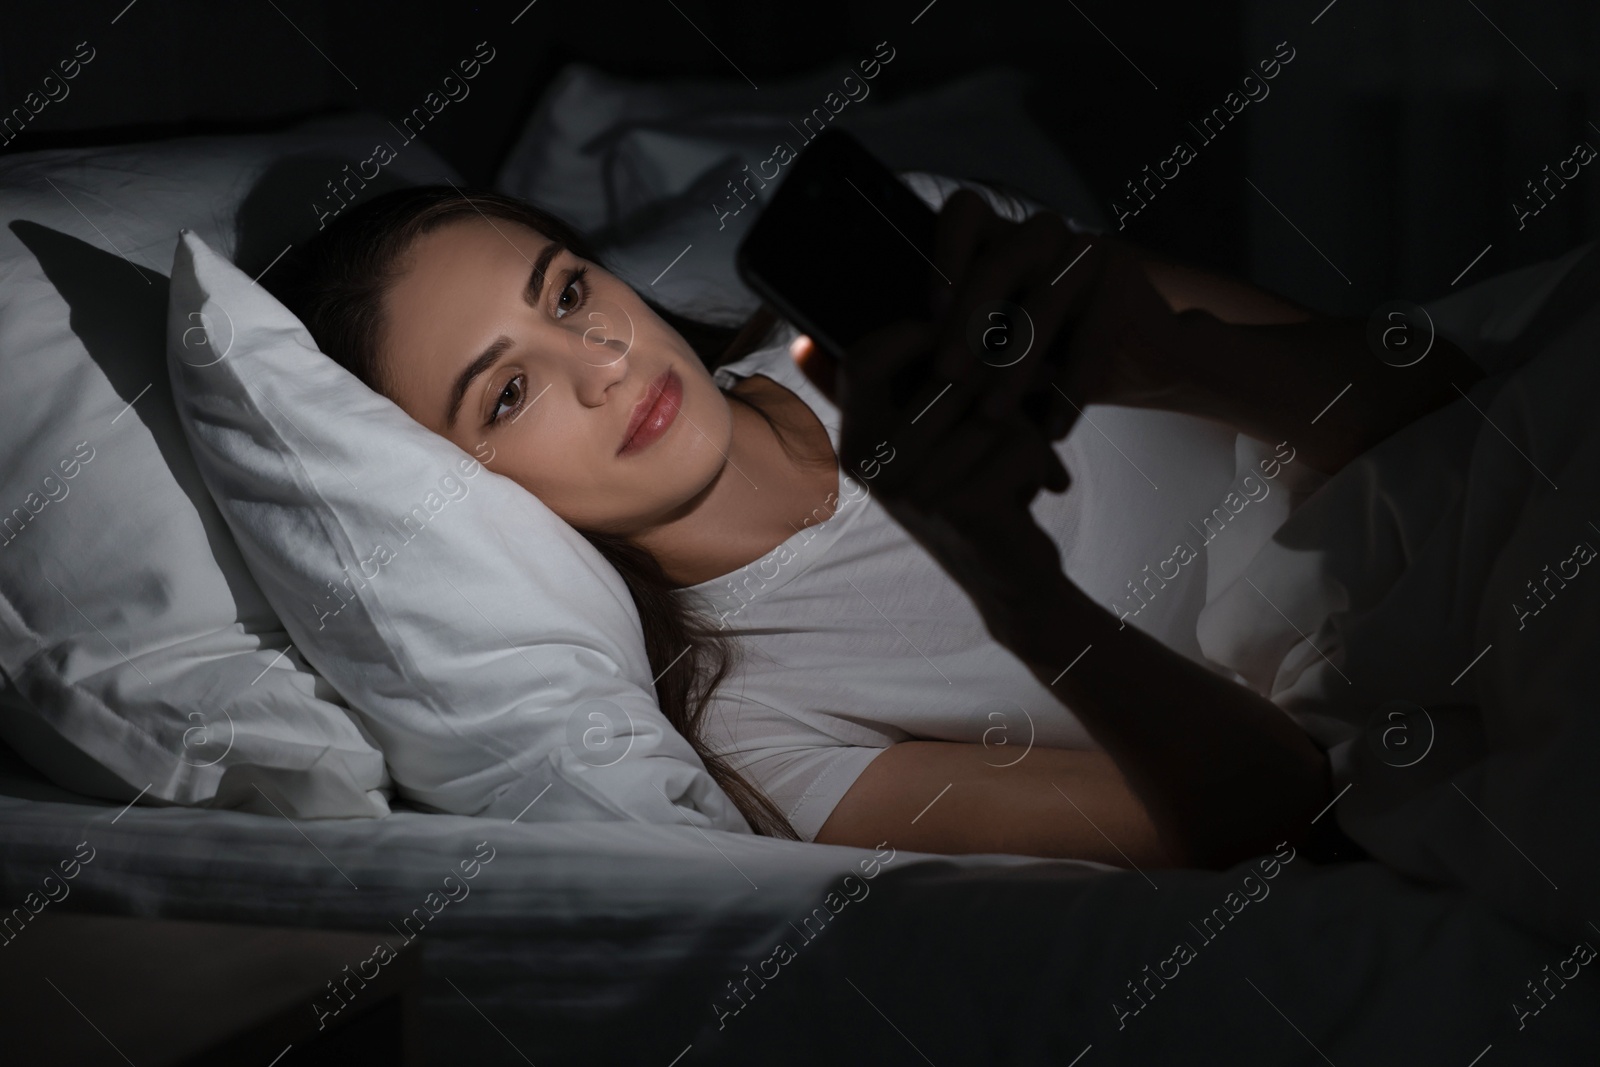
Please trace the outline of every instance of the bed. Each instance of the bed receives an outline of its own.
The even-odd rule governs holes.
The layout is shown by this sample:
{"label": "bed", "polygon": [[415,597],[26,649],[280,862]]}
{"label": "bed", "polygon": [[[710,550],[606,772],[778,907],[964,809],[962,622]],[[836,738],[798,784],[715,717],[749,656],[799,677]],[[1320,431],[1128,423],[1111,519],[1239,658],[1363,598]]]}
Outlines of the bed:
{"label": "bed", "polygon": [[[417,810],[393,797],[384,817],[293,819],[277,811],[135,805],[64,790],[9,750],[0,756],[0,900],[12,907],[84,840],[96,851],[75,881],[71,907],[105,913],[370,931],[376,939],[408,937],[402,925],[460,861],[488,854],[467,898],[433,911],[419,942],[423,971],[420,1031],[427,1063],[892,1063],[1139,1064],[1179,1059],[1196,1063],[1579,1063],[1600,1047],[1600,991],[1573,944],[1591,936],[1571,921],[1593,897],[1592,859],[1577,859],[1556,871],[1573,906],[1549,909],[1517,885],[1480,881],[1448,858],[1430,863],[1424,849],[1370,838],[1390,859],[1318,866],[1286,849],[1221,872],[1112,870],[1095,864],[997,855],[947,857],[895,851],[892,837],[875,851],[786,842],[692,825],[473,818]],[[551,199],[591,181],[595,197],[565,205],[578,222],[605,234],[633,271],[664,262],[682,245],[679,217],[660,205],[703,200],[722,134],[695,119],[695,90],[654,95],[654,113],[631,116],[607,153],[580,150],[597,140],[574,99],[626,101],[625,87],[581,66],[559,78],[501,172],[506,188]],[[1483,358],[1566,339],[1583,319],[1594,255],[1570,255],[1431,304],[1441,323]],[[1104,222],[1067,162],[1020,132],[1010,148],[1031,167],[1030,192],[1083,220]],[[1548,840],[1593,828],[1593,798],[1577,789]],[[720,284],[731,314],[741,309],[724,260],[675,276],[685,285]],[[936,99],[901,103],[901,138],[947,113]],[[1017,92],[1000,78],[965,87],[966,100]],[[793,100],[809,99],[832,73],[788,87]]]}
{"label": "bed", "polygon": [[[1421,886],[1370,862],[1314,869],[1302,858],[1220,872],[1112,872],[1087,864],[998,856],[936,857],[779,842],[743,834],[623,823],[526,824],[399,811],[382,820],[305,821],[237,812],[131,808],[65,795],[11,760],[4,784],[0,890],[12,901],[85,839],[97,854],[76,880],[72,906],[100,912],[371,931],[375,940],[400,941],[395,925],[485,840],[494,852],[468,895],[427,924],[420,1024],[427,1063],[1018,1063],[1151,1063],[1178,1053],[1192,1063],[1468,1063],[1491,1045],[1497,1063],[1577,1063],[1597,1039],[1594,992],[1576,984],[1521,1032],[1510,1006],[1572,948],[1519,927],[1463,894]],[[834,911],[825,902],[852,874],[868,888]],[[778,944],[791,945],[794,958],[774,963]],[[869,882],[861,863],[884,864]],[[1194,954],[1178,965],[1177,943]]]}

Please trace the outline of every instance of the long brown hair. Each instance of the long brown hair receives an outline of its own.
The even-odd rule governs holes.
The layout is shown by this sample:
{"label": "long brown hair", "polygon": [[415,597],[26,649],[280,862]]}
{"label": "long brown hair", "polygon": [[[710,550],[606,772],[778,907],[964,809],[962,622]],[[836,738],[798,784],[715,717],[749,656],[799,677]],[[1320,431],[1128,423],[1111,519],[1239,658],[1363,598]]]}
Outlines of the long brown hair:
{"label": "long brown hair", "polygon": [[[383,296],[399,276],[402,256],[420,236],[454,219],[481,216],[518,223],[566,246],[574,255],[605,268],[586,237],[564,220],[527,202],[495,192],[442,186],[421,186],[387,192],[350,208],[311,240],[288,253],[263,284],[302,320],[321,350],[377,392],[386,393],[380,347]],[[770,798],[703,743],[700,734],[711,696],[733,667],[731,640],[691,608],[651,554],[623,537],[579,530],[623,578],[637,606],[660,709],[693,748],[713,778],[757,833],[796,839],[800,836]],[[681,315],[640,296],[648,307],[683,336],[710,370],[753,351],[777,322],[764,308],[740,326],[724,326]],[[747,398],[728,392],[730,399],[755,407]]]}

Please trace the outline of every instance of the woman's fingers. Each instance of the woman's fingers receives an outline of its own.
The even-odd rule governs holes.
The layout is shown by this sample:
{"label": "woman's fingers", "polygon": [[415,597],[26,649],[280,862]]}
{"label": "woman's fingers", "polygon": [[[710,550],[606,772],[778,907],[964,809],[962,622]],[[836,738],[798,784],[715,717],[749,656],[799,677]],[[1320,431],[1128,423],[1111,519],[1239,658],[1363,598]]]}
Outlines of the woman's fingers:
{"label": "woman's fingers", "polygon": [[[956,389],[950,381],[928,370],[928,355],[937,338],[937,326],[927,322],[907,320],[873,331],[851,348],[840,391],[840,403],[850,414],[844,421],[841,452],[849,463],[861,458],[879,441],[888,439],[899,452],[918,456],[965,415],[972,399]],[[895,464],[896,469],[880,475],[892,486],[903,476],[904,464]]]}
{"label": "woman's fingers", "polygon": [[805,376],[830,400],[837,403],[837,366],[832,356],[822,351],[808,335],[800,334],[790,344],[789,348],[791,357]]}
{"label": "woman's fingers", "polygon": [[[887,495],[905,500],[923,512],[936,513],[943,511],[954,497],[969,494],[971,483],[982,478],[995,442],[996,428],[974,417],[956,425],[922,456],[918,465],[907,464],[907,477],[888,487]],[[880,486],[880,494],[886,493]]]}
{"label": "woman's fingers", "polygon": [[[936,367],[959,387],[982,395],[981,409],[992,418],[1021,417],[1049,426],[1051,437],[1063,436],[1077,415],[1059,396],[1063,349],[1099,295],[1115,241],[1072,232],[1058,214],[1037,213],[1023,224],[1002,223],[998,236],[981,250],[963,275],[945,322]],[[1097,338],[1088,348],[1092,359],[1103,360],[1109,343]]]}
{"label": "woman's fingers", "polygon": [[[995,415],[1023,410],[1025,400],[1038,396],[1038,406],[1050,411],[1062,401],[1050,384],[1060,378],[1063,349],[1095,298],[1106,259],[1105,244],[1097,237],[1072,233],[1056,215],[1037,215],[1039,222],[1044,269],[1034,270],[1023,282],[1017,302],[1022,310],[1015,369],[998,379],[985,402],[985,409]],[[1027,413],[1037,420],[1037,412],[1030,408]]]}
{"label": "woman's fingers", "polygon": [[996,338],[994,313],[1000,312],[1002,320],[1030,275],[1047,267],[1059,249],[1060,237],[1045,220],[1018,224],[1001,220],[986,208],[984,238],[973,245],[971,256],[952,277],[953,289],[950,302],[941,318],[941,336],[934,358],[934,368],[944,377],[970,387],[986,386],[993,381],[993,372],[1009,359],[1003,343],[991,349],[984,344]]}
{"label": "woman's fingers", "polygon": [[906,320],[883,327],[854,344],[839,369],[805,337],[797,338],[790,350],[804,371],[846,411],[840,457],[850,465],[887,439],[904,459],[881,470],[874,487],[886,499],[910,495],[937,509],[936,488],[988,479],[995,491],[983,494],[999,508],[1025,504],[1042,488],[1063,491],[1071,481],[1048,441],[1064,435],[1088,399],[1081,387],[1103,375],[1131,308],[1144,310],[1139,294],[1117,295],[1128,283],[1125,248],[1108,236],[1073,233],[1058,215],[1044,212],[1020,224],[1002,220],[974,193],[958,189],[939,216],[937,267],[951,282],[948,304],[936,322]]}
{"label": "woman's fingers", "polygon": [[1048,436],[1058,440],[1071,428],[1119,351],[1119,331],[1126,321],[1124,289],[1129,282],[1122,268],[1121,251],[1112,240],[1098,235],[1083,248],[1082,257],[1060,278],[1054,294],[1043,299],[1052,317],[1037,382],[1040,422]]}
{"label": "woman's fingers", "polygon": [[933,260],[943,285],[949,290],[982,245],[991,239],[1001,222],[981,196],[970,189],[960,188],[951,194],[942,205],[936,225]]}
{"label": "woman's fingers", "polygon": [[1024,421],[997,423],[975,415],[956,426],[927,451],[919,463],[906,465],[907,476],[898,484],[878,491],[890,500],[902,500],[926,514],[964,515],[966,524],[1006,525],[1016,508],[1026,508],[1041,489],[1064,491],[1071,481],[1055,450],[1037,429]]}
{"label": "woman's fingers", "polygon": [[841,391],[852,406],[868,408],[875,417],[897,414],[900,408],[912,403],[916,393],[926,387],[928,378],[927,355],[936,334],[933,324],[918,320],[906,319],[879,328],[869,333],[850,346],[845,361],[847,365]]}
{"label": "woman's fingers", "polygon": [[1109,241],[1105,261],[1071,333],[1059,353],[1053,383],[1058,392],[1080,406],[1099,394],[1102,383],[1115,373],[1125,373],[1133,363],[1148,363],[1148,359],[1140,360],[1134,348],[1140,333],[1165,345],[1171,337],[1175,318],[1170,306],[1149,281],[1139,258],[1125,245]]}
{"label": "woman's fingers", "polygon": [[[1000,219],[976,193],[962,188],[948,198],[938,220],[935,260],[946,291],[944,311],[937,317],[937,335],[927,351],[914,353],[891,341],[885,347],[903,359],[894,359],[864,337],[846,375],[851,389],[869,377],[890,383],[889,397],[919,413],[947,388],[958,399],[934,425],[947,421],[949,409],[963,410],[965,398],[994,394],[984,405],[991,416],[1015,410],[1022,394],[1043,384],[1034,349],[1041,352],[1080,302],[1077,279],[1053,292],[1038,282],[1057,276],[1069,260],[1085,247],[1085,239],[1073,234],[1056,213],[1041,213],[1020,224]],[[1017,371],[1009,367],[1025,359],[1028,364]],[[1078,273],[1090,274],[1092,263]],[[934,382],[932,393],[921,387]]]}
{"label": "woman's fingers", "polygon": [[1027,277],[1019,297],[1025,338],[1032,346],[1013,376],[997,380],[984,401],[984,410],[994,416],[1012,412],[1041,426],[1052,440],[1064,436],[1075,422],[1083,405],[1092,402],[1113,370],[1125,364],[1131,325],[1138,324],[1165,340],[1170,333],[1171,308],[1154,289],[1131,247],[1108,235],[1074,234],[1056,219],[1065,235],[1056,263]]}
{"label": "woman's fingers", "polygon": [[[1004,620],[1016,614],[1012,600],[1036,590],[1040,575],[1060,566],[1059,550],[1027,511],[1040,489],[1066,490],[1070,476],[1040,426],[1020,413],[1023,398],[1055,379],[1046,351],[1067,330],[1094,288],[1091,261],[1078,266],[1084,276],[1051,291],[1048,285],[1088,245],[1057,217],[1048,214],[1023,225],[999,219],[976,193],[957,191],[940,214],[933,270],[939,275],[933,320],[909,319],[881,327],[851,345],[836,367],[806,338],[796,338],[790,352],[808,376],[835,399],[842,414],[839,456],[845,469],[861,469],[885,442],[894,449],[894,462],[872,463],[872,493],[974,597],[985,617]],[[1014,333],[996,347],[983,332],[993,327]]]}

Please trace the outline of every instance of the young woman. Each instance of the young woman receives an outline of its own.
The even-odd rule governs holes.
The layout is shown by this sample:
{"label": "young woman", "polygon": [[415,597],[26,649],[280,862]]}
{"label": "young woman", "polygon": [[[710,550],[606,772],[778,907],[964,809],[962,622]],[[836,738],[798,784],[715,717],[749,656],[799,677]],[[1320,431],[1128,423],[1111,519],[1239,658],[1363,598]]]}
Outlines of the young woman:
{"label": "young woman", "polygon": [[[580,233],[534,206],[500,195],[432,187],[391,192],[350,210],[272,273],[270,284],[328,354],[419,421],[522,485],[592,541],[627,581],[639,610],[661,705],[756,831],[832,843],[938,852],[1015,852],[1131,865],[1224,866],[1287,841],[1303,844],[1331,793],[1326,756],[1273,703],[1179,653],[1090,600],[1062,571],[1063,525],[1044,530],[1031,507],[1040,489],[1069,490],[1057,448],[1086,403],[1158,408],[1198,415],[1268,442],[1288,441],[1307,465],[1328,474],[1482,373],[1441,337],[1425,363],[1400,371],[1367,352],[1364,322],[1318,315],[1251,285],[1165,261],[1108,235],[1075,233],[1049,212],[1012,224],[967,189],[950,196],[939,216],[939,322],[902,322],[865,339],[837,369],[789,326],[762,312],[735,330],[669,313],[605,270]],[[968,341],[973,320],[1002,298],[1025,308],[1035,334],[1030,357],[1005,367],[977,358]],[[1025,754],[996,763],[982,712],[995,701],[1035,707]],[[718,614],[716,588],[760,560],[776,584]],[[869,285],[840,263],[839,299],[871,299]]]}

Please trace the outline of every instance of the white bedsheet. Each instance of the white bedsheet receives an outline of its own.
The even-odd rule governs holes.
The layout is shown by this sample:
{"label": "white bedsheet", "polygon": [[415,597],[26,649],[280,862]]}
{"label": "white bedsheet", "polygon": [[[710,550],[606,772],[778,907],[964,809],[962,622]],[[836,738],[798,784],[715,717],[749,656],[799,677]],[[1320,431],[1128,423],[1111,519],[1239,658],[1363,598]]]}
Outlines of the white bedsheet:
{"label": "white bedsheet", "polygon": [[[8,912],[84,840],[95,852],[56,907],[147,916],[370,930],[396,947],[418,924],[396,929],[433,892],[487,841],[493,854],[459,900],[446,904],[423,928],[427,972],[423,1030],[436,1045],[434,1062],[520,1062],[440,976],[446,976],[540,1065],[560,1050],[585,1063],[640,1055],[668,1063],[710,1019],[715,985],[768,953],[778,929],[805,917],[850,873],[869,888],[856,907],[875,907],[871,892],[884,873],[919,861],[995,870],[1040,863],[1024,857],[998,856],[951,859],[791,842],[742,833],[630,822],[538,823],[397,811],[384,819],[290,820],[235,811],[122,806],[78,797],[0,763],[0,791],[48,799],[0,796],[0,908]],[[483,1043],[488,1060],[456,1059],[458,1031],[469,1049]],[[1080,875],[1106,869],[1095,863],[1045,863]]]}
{"label": "white bedsheet", "polygon": [[1600,779],[1594,769],[1600,743],[1593,668],[1600,643],[1600,431],[1600,252],[1591,244],[1552,261],[1488,281],[1430,307],[1440,325],[1491,373],[1453,402],[1406,427],[1340,471],[1293,516],[1201,614],[1201,644],[1329,742],[1341,742],[1341,780],[1351,788],[1336,810],[1345,830],[1392,867],[1485,897],[1505,915],[1561,938],[1600,937]]}
{"label": "white bedsheet", "polygon": [[[429,1064],[887,1064],[940,1064],[1065,1064],[1088,1048],[1095,1064],[1342,1064],[1466,1063],[1492,1044],[1495,1064],[1558,1064],[1600,1046],[1600,995],[1577,981],[1521,1029],[1511,1007],[1526,982],[1569,955],[1573,946],[1530,935],[1464,895],[1427,891],[1372,862],[1316,869],[1303,857],[1222,872],[1096,873],[1095,865],[999,856],[933,857],[885,851],[882,869],[828,924],[802,925],[876,853],[722,832],[629,823],[531,824],[399,811],[384,820],[288,820],[233,811],[134,808],[0,797],[0,902],[10,908],[82,840],[96,849],[59,908],[229,921],[364,929],[397,944],[397,925],[464,860],[494,849],[463,897],[443,906],[422,933],[422,1027]],[[795,957],[777,965],[774,947],[787,942]],[[728,985],[751,980],[741,1007]],[[1180,942],[1194,955],[1175,963]]]}

